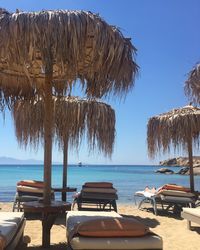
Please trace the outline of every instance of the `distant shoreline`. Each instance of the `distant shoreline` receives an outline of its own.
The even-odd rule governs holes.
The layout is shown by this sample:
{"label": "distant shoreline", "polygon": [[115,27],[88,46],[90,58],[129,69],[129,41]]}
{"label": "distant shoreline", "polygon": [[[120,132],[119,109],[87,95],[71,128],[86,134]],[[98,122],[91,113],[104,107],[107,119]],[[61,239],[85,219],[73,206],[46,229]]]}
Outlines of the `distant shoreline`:
{"label": "distant shoreline", "polygon": [[[145,165],[141,164],[133,164],[135,165],[127,164],[94,164],[90,163],[92,164],[82,164],[81,168],[82,167],[87,167],[100,166],[98,167],[105,166],[113,166],[111,167],[116,166],[116,167],[119,166],[125,166],[136,167],[140,166],[145,167],[152,167],[152,166],[156,167],[160,167],[160,165],[153,164],[151,165],[147,164],[149,165],[143,164]],[[10,163],[3,164],[5,163],[0,163],[0,167],[5,166],[43,166],[43,163],[39,164],[38,163],[34,164],[26,163],[16,163],[8,164]],[[52,166],[61,166],[64,164],[60,163],[53,163]],[[68,164],[68,166],[74,166],[81,167],[77,165],[79,164]],[[179,166],[174,166],[177,167]]]}

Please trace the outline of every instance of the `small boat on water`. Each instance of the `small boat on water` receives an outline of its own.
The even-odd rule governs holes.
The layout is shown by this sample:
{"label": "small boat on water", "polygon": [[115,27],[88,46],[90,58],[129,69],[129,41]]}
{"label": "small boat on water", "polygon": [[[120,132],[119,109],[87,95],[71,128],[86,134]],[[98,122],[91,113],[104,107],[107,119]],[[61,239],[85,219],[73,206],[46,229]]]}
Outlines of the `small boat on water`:
{"label": "small boat on water", "polygon": [[78,166],[81,167],[82,167],[82,162],[78,162]]}

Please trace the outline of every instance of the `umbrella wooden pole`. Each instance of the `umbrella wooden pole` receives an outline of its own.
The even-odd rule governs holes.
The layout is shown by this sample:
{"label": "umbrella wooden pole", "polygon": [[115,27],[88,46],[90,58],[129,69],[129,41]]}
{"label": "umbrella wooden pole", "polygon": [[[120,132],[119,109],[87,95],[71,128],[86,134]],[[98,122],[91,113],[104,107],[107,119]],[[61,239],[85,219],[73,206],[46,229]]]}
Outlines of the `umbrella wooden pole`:
{"label": "umbrella wooden pole", "polygon": [[44,111],[45,109],[44,116],[44,204],[50,204],[51,202],[51,175],[52,155],[52,130],[53,110],[52,87],[52,76],[53,72],[52,67],[49,67],[46,71],[45,79],[44,94]]}
{"label": "umbrella wooden pole", "polygon": [[190,174],[190,187],[192,192],[194,192],[194,181],[193,166],[193,160],[192,145],[192,136],[189,136],[188,139],[188,154],[189,158]]}
{"label": "umbrella wooden pole", "polygon": [[[64,142],[63,157],[63,188],[67,188],[67,175],[68,159],[68,138],[65,138]],[[62,201],[66,201],[66,192],[62,192]]]}

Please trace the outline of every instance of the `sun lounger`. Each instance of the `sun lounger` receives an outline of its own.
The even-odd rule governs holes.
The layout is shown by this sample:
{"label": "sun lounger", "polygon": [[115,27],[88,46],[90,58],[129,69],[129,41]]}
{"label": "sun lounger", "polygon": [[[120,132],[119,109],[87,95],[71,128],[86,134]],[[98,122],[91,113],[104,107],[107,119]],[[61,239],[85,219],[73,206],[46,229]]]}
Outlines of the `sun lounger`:
{"label": "sun lounger", "polygon": [[0,249],[7,250],[14,250],[16,247],[17,246],[23,242],[23,236],[25,224],[25,221],[24,214],[20,212],[0,212]]}
{"label": "sun lounger", "polygon": [[[68,242],[70,249],[75,250],[91,250],[89,249],[96,250],[102,249],[109,250],[128,249],[132,250],[137,249],[154,249],[154,250],[163,248],[162,238],[157,235],[152,233],[148,231],[145,235],[141,236],[125,236],[127,232],[123,228],[120,232],[116,232],[112,226],[114,222],[121,224],[123,220],[131,224],[133,220],[125,218],[125,219],[114,211],[108,212],[104,212],[100,211],[96,212],[92,211],[71,211],[67,213],[66,224]],[[78,227],[78,232],[81,227],[85,227],[86,225],[90,227],[93,225],[95,230],[91,232],[91,237],[89,230],[86,230],[87,236],[81,235],[76,231]],[[111,226],[108,228],[107,232],[105,226],[100,233],[98,227],[99,223],[105,225],[105,222],[109,222]],[[95,236],[94,231],[102,234],[104,236]],[[115,234],[111,237],[109,236],[110,232]],[[142,223],[138,224],[146,228]],[[137,233],[138,235],[138,227],[136,227]],[[132,227],[132,224],[128,225]],[[138,221],[135,223],[139,223]]]}
{"label": "sun lounger", "polygon": [[[184,187],[180,188],[176,188],[179,190],[175,190],[176,185],[166,185],[161,188],[160,188],[158,192],[153,193],[150,191],[139,191],[134,194],[135,201],[136,203],[136,197],[138,197],[142,198],[138,206],[139,209],[141,209],[144,203],[149,203],[152,205],[154,213],[157,215],[157,209],[158,205],[161,205],[162,209],[168,211],[173,208],[173,212],[179,215],[183,207],[190,207],[194,205],[196,201],[196,195],[188,191],[190,190],[186,188],[184,192]],[[172,186],[172,190],[163,188],[165,187],[165,186],[170,188]]]}
{"label": "sun lounger", "polygon": [[[23,202],[34,201],[36,201],[42,199],[43,195],[43,191],[44,183],[40,181],[30,180],[24,180],[17,183],[17,191],[14,199],[13,206],[13,212],[18,211],[16,212],[23,211]],[[54,197],[54,193],[52,189],[52,200]]]}
{"label": "sun lounger", "polygon": [[74,199],[72,207],[76,204],[77,204],[78,208],[78,210],[99,210],[103,211],[107,210],[110,211],[112,210],[117,211],[117,208],[116,201],[118,198],[117,194],[117,190],[113,187],[113,184],[108,182],[86,182],[82,187],[82,188],[81,192],[76,195]]}
{"label": "sun lounger", "polygon": [[137,199],[137,197],[141,198],[141,199],[138,205],[138,209],[142,209],[143,204],[148,203],[150,203],[152,206],[155,214],[157,215],[157,207],[155,197],[156,199],[156,195],[150,192],[144,191],[136,191],[134,195],[135,205],[137,205],[136,197]]}
{"label": "sun lounger", "polygon": [[200,224],[200,208],[198,207],[196,208],[183,208],[183,211],[181,213],[181,217],[187,220],[187,225],[189,230],[191,230],[191,222],[193,222],[197,224]]}

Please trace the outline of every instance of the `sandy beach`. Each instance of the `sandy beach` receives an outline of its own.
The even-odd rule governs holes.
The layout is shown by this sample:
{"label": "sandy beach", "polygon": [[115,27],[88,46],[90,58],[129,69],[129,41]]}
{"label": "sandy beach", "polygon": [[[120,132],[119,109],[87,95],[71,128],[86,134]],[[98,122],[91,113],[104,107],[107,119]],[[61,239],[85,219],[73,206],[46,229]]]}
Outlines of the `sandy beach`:
{"label": "sandy beach", "polygon": [[[1,133],[0,148],[0,212],[2,216],[0,232],[0,250],[8,250],[19,242],[23,244],[15,250],[46,250],[42,246],[49,246],[53,250],[68,250],[71,234],[66,235],[66,216],[65,211],[71,209],[71,203],[75,200],[79,209],[85,210],[80,203],[90,204],[94,200],[101,208],[111,204],[116,211],[116,199],[118,213],[125,217],[137,219],[147,227],[126,219],[97,221],[81,224],[82,229],[74,223],[72,227],[73,236],[83,236],[88,238],[76,239],[81,248],[89,248],[85,241],[89,240],[92,248],[110,246],[116,248],[141,247],[156,247],[157,241],[151,234],[155,233],[162,238],[164,250],[200,250],[200,224],[192,224],[192,230],[188,229],[187,221],[180,216],[180,207],[189,204],[193,206],[200,202],[200,53],[199,11],[200,7],[200,0],[180,1],[139,1],[108,1],[103,5],[101,0],[51,1],[6,0],[1,2],[0,11],[0,129]],[[24,205],[25,218],[6,218],[3,212],[12,212],[13,200],[22,202],[36,200],[36,203]],[[173,205],[177,214],[159,209],[157,216],[150,205],[158,201],[171,208]],[[150,201],[143,210],[139,210],[133,198],[143,199]],[[96,239],[92,243],[91,236],[96,237],[119,237],[119,241]],[[139,237],[138,242],[125,238],[122,245],[120,237]],[[69,204],[57,203],[51,201],[68,200]],[[73,224],[73,217],[69,221],[67,228]],[[85,214],[78,223],[87,218]],[[10,228],[16,228],[14,234]],[[98,230],[98,224],[103,227]]]}
{"label": "sandy beach", "polygon": [[[199,238],[200,228],[198,228],[198,225],[193,224],[191,225],[195,227],[193,231],[189,231],[187,228],[186,221],[182,219],[175,217],[170,214],[162,214],[161,212],[156,216],[150,211],[144,210],[142,211],[131,205],[118,204],[118,212],[123,215],[132,217],[133,216],[150,227],[152,231],[158,234],[163,238],[164,246],[164,250],[199,250]],[[52,227],[51,234],[51,242],[52,246],[51,249],[56,250],[62,249],[66,249],[66,233],[65,222],[64,218],[58,218],[55,225]],[[27,220],[25,230],[25,235],[30,236],[32,242],[28,245],[28,249],[33,250],[44,250],[41,247],[41,222],[38,220]],[[12,203],[0,203],[1,211],[11,211]]]}

